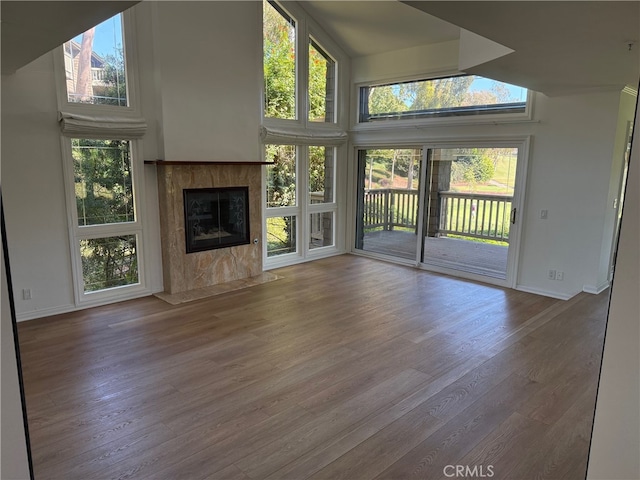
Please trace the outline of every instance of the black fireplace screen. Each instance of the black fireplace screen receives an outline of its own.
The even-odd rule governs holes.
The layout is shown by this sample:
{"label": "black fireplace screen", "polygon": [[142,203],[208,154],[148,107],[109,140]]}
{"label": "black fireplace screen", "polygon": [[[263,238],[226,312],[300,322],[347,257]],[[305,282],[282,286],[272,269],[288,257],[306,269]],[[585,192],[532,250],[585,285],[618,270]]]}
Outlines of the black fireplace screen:
{"label": "black fireplace screen", "polygon": [[184,189],[186,252],[190,253],[250,243],[249,234],[249,220],[248,187],[227,187],[223,188]]}

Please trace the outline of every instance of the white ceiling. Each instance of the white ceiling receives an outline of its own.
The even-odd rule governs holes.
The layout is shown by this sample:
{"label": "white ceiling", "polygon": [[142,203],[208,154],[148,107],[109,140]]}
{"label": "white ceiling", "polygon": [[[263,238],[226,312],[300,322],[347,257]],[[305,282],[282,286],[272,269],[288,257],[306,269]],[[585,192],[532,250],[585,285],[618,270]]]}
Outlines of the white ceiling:
{"label": "white ceiling", "polygon": [[345,51],[351,57],[363,56],[397,50],[421,45],[438,43],[459,39],[461,28],[397,1],[365,0],[332,1],[322,0],[304,0],[299,3],[311,16]]}
{"label": "white ceiling", "polygon": [[10,1],[4,0],[0,2],[1,20],[1,52],[2,74],[10,74],[82,32],[141,1]]}
{"label": "white ceiling", "polygon": [[454,23],[461,27],[512,49],[513,53],[467,70],[467,73],[473,73],[526,87],[550,95],[557,95],[607,89],[637,88],[640,75],[640,1],[405,1],[409,5]]}

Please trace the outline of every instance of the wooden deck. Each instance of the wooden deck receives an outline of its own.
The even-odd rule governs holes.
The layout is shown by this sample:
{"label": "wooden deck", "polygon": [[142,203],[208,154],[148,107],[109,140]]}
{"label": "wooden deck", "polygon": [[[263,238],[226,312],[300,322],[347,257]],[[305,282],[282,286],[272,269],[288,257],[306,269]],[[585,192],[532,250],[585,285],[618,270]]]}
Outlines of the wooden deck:
{"label": "wooden deck", "polygon": [[[448,268],[504,279],[506,275],[508,247],[492,244],[446,237],[426,237],[425,242],[425,253],[426,263]],[[392,231],[379,231],[366,234],[364,238],[363,250],[410,259],[415,259],[417,241],[415,233],[404,231],[396,230]]]}
{"label": "wooden deck", "polygon": [[607,307],[607,295],[581,294],[567,302],[467,281],[357,256],[345,255],[275,270],[279,280],[175,306],[151,297],[18,324],[36,480],[175,479],[367,480],[448,478],[449,464],[491,469],[494,479],[584,479],[585,475]]}

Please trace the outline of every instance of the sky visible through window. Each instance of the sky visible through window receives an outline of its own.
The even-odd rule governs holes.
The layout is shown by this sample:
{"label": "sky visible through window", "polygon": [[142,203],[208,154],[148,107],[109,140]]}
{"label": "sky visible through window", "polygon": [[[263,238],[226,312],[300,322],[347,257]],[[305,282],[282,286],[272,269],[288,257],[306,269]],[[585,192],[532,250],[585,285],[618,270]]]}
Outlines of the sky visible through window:
{"label": "sky visible through window", "polygon": [[[116,55],[116,52],[123,47],[121,14],[118,14],[113,17],[103,22],[96,26],[93,44],[93,51],[103,58],[108,55]],[[80,34],[72,39],[80,45],[82,41],[82,34]]]}
{"label": "sky visible through window", "polygon": [[510,95],[510,100],[516,102],[525,102],[527,98],[527,89],[522,87],[500,82],[490,79],[476,76],[468,89],[471,91],[490,91],[495,84],[499,83],[506,88]]}

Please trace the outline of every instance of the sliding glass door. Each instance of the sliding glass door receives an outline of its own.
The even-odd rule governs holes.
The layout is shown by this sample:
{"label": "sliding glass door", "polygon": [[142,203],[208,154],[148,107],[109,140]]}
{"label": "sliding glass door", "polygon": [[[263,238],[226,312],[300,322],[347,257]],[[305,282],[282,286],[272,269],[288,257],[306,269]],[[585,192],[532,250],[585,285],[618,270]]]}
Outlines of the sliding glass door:
{"label": "sliding glass door", "polygon": [[422,148],[379,148],[377,149],[359,150],[358,157],[359,184],[358,189],[358,214],[356,236],[356,248],[367,252],[416,261],[417,252],[420,180]]}
{"label": "sliding glass door", "polygon": [[513,278],[519,204],[520,198],[517,179],[524,171],[521,158],[526,141],[519,143],[473,144],[469,143],[448,147],[379,148],[358,150],[358,198],[355,248],[367,254],[381,255],[419,264],[426,268],[450,273],[461,272],[475,276],[489,277],[497,283],[508,284]]}
{"label": "sliding glass door", "polygon": [[515,183],[518,157],[518,147],[468,147],[430,149],[427,176],[426,209],[421,263],[502,279],[507,279],[508,261],[512,227],[517,211],[514,204]]}

